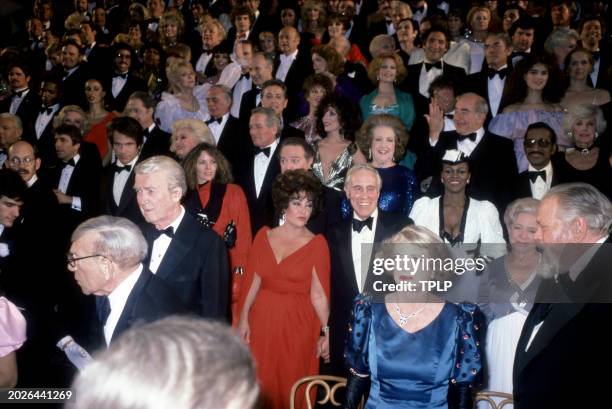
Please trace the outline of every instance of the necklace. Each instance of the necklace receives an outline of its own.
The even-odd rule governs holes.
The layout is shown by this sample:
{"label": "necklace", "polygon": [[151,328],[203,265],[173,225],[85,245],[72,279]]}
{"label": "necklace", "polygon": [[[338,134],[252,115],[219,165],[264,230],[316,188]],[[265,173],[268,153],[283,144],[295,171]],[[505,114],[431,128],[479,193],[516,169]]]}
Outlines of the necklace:
{"label": "necklace", "polygon": [[422,312],[425,308],[426,304],[425,304],[419,309],[413,312],[406,315],[402,312],[398,304],[394,304],[394,308],[399,318],[399,321],[400,327],[404,327],[411,318],[413,318]]}
{"label": "necklace", "polygon": [[576,145],[574,145],[574,148],[583,156],[588,156],[592,151],[595,146],[595,144],[591,144],[590,146],[586,147],[580,147]]}

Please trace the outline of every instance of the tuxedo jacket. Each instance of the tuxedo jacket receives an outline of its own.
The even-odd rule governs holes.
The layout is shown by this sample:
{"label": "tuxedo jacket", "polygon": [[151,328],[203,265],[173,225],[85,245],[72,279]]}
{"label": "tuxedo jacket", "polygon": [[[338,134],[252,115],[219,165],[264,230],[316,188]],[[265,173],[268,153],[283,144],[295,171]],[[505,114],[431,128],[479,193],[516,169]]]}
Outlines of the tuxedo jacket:
{"label": "tuxedo jacket", "polygon": [[[330,307],[330,315],[329,319],[330,335],[331,370],[335,374],[346,376],[344,361],[344,346],[355,298],[360,293],[353,264],[352,247],[352,217],[342,220],[328,229],[327,240],[329,244],[331,268]],[[375,230],[374,242],[379,243],[388,237],[396,233],[412,222],[409,218],[403,215],[385,212],[379,209]]]}
{"label": "tuxedo jacket", "polygon": [[[61,88],[60,105],[63,106],[75,104],[79,106],[86,111],[88,110],[88,103],[85,95],[84,86],[89,77],[86,66],[84,64],[80,64],[79,68],[76,70],[69,76],[61,80],[60,87]],[[63,68],[60,64],[58,68],[57,74],[59,78],[63,78]]]}
{"label": "tuxedo jacket", "polygon": [[[189,214],[186,212],[176,231],[157,271],[156,276],[164,280],[187,307],[189,311],[205,318],[211,318],[225,320],[229,317],[230,271],[226,245],[219,236],[212,230],[204,227]],[[153,243],[156,237],[154,226],[148,223],[143,225],[142,229],[149,247],[148,258],[144,264],[149,265]]]}
{"label": "tuxedo jacket", "polygon": [[[477,94],[486,99],[488,107],[487,117],[485,123],[485,128],[487,128],[488,124],[493,117],[491,107],[491,103],[488,90],[488,76],[486,70],[468,75],[466,79],[466,83],[463,89],[465,91],[475,92]],[[499,107],[497,113],[501,113],[507,104],[507,98],[504,98],[509,91],[510,64],[508,64],[508,73],[505,78],[504,87],[500,100]]]}
{"label": "tuxedo jacket", "polygon": [[[507,200],[504,202],[509,203],[519,198],[532,197],[531,185],[529,176],[528,171],[524,171],[516,176],[507,192],[508,196]],[[553,168],[553,172],[551,184],[551,188],[560,183],[558,172]]]}
{"label": "tuxedo jacket", "polygon": [[[34,129],[30,135],[24,135],[24,139],[37,148],[41,162],[41,167],[46,168],[51,167],[57,160],[55,148],[55,142],[53,130],[54,128],[53,124],[56,117],[59,112],[59,109],[48,123],[41,135],[38,139]],[[37,117],[38,119],[38,114],[32,119],[32,127],[34,128]]]}
{"label": "tuxedo jacket", "polygon": [[249,210],[252,232],[254,236],[262,226],[273,226],[275,219],[274,205],[272,198],[272,186],[276,178],[280,173],[279,148],[278,146],[273,154],[268,166],[260,192],[259,196],[256,195],[254,172],[254,164],[255,154],[251,153],[241,168],[236,173],[236,181],[242,188],[246,197]]}
{"label": "tuxedo jacket", "polygon": [[218,142],[217,147],[231,164],[234,170],[239,164],[245,157],[244,151],[247,147],[252,146],[252,142],[248,133],[241,133],[240,121],[236,118],[230,115],[229,116],[222,131]]}
{"label": "tuxedo jacket", "polygon": [[[492,202],[501,212],[506,206],[506,196],[504,192],[516,177],[518,173],[513,144],[510,140],[485,131],[484,136],[469,157],[471,177],[467,189],[469,196],[478,200],[486,200]],[[454,131],[442,133],[435,147],[431,147],[424,161],[430,160],[434,165],[432,181],[428,194],[433,197],[438,196],[444,192],[440,179],[442,164],[441,160],[446,150],[457,149],[458,134]]]}
{"label": "tuxedo jacket", "polygon": [[242,130],[248,134],[248,130],[249,120],[251,115],[251,111],[258,106],[257,103],[257,95],[261,94],[261,90],[254,85],[253,85],[252,89],[244,93],[241,100],[239,114],[239,119],[241,126]]}
{"label": "tuxedo jacket", "polygon": [[[602,328],[606,326],[612,313],[610,298],[612,291],[612,277],[609,273],[612,257],[608,242],[600,248],[574,283],[568,285],[558,284],[552,279],[543,281],[536,297],[546,296],[551,302],[551,294],[562,294],[568,301],[561,303],[536,303],[529,313],[518,342],[514,364],[513,381],[514,407],[518,409],[537,408],[545,409],[554,408],[604,407],[608,405],[605,394],[584,392],[609,389],[608,373],[612,363],[612,355],[607,337],[602,336]],[[525,350],[534,328],[540,321],[542,324],[527,350]],[[576,298],[573,293],[580,294]]]}
{"label": "tuxedo jacket", "polygon": [[100,44],[97,40],[96,43],[89,53],[86,66],[88,71],[96,75],[97,78],[103,78],[107,76],[109,72],[112,72],[112,62],[114,59],[112,56],[112,48],[108,46]]}
{"label": "tuxedo jacket", "polygon": [[162,130],[156,125],[150,133],[145,129],[146,140],[141,149],[139,160],[144,160],[153,156],[160,155],[169,155],[170,151],[169,149],[171,141],[170,139],[171,135],[168,133]]}
{"label": "tuxedo jacket", "polygon": [[[310,55],[301,50],[299,50],[296,58],[291,65],[288,71],[284,82],[287,87],[287,92],[288,104],[286,109],[287,119],[291,121],[297,118],[298,108],[298,97],[301,91],[304,80],[313,73],[312,62],[310,59]],[[280,54],[275,61],[274,72],[274,78],[280,64]]]}
{"label": "tuxedo jacket", "polygon": [[129,71],[125,84],[117,96],[115,98],[111,92],[112,88],[112,82],[113,74],[107,76],[104,82],[104,87],[106,91],[105,101],[107,105],[107,110],[112,111],[123,112],[126,104],[131,94],[137,91],[148,91],[144,81],[130,72]]}
{"label": "tuxedo jacket", "polygon": [[[41,105],[41,100],[36,91],[32,88],[30,88],[28,93],[23,98],[15,114],[21,119],[23,128],[23,137],[30,136],[30,135],[34,136],[35,134],[34,128],[36,119]],[[0,102],[0,113],[5,112],[9,112],[12,99],[12,97],[8,97]]]}
{"label": "tuxedo jacket", "polygon": [[146,222],[140,211],[136,198],[136,194],[133,187],[134,185],[135,174],[132,169],[122,192],[119,204],[117,205],[114,199],[113,192],[113,186],[116,173],[112,164],[110,164],[104,168],[102,174],[100,199],[101,197],[101,212],[104,214],[119,217],[125,217],[138,225]]}

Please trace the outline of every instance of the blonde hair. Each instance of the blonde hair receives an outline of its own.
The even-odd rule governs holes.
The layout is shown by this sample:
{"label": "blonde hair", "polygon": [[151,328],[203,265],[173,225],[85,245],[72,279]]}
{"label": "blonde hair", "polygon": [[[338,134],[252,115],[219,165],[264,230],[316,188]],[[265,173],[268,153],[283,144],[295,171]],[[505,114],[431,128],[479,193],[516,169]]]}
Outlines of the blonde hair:
{"label": "blonde hair", "polygon": [[188,118],[186,119],[181,119],[174,122],[171,126],[172,131],[171,140],[171,145],[170,150],[175,153],[176,144],[177,132],[182,129],[187,129],[191,131],[199,142],[200,143],[204,142],[214,146],[214,140],[211,132],[207,125],[203,122],[199,120],[195,119]]}
{"label": "blonde hair", "polygon": [[168,79],[168,91],[173,94],[181,92],[181,88],[178,85],[180,73],[180,70],[185,69],[195,72],[193,67],[190,62],[183,59],[174,59],[168,66],[166,69],[166,75]]}

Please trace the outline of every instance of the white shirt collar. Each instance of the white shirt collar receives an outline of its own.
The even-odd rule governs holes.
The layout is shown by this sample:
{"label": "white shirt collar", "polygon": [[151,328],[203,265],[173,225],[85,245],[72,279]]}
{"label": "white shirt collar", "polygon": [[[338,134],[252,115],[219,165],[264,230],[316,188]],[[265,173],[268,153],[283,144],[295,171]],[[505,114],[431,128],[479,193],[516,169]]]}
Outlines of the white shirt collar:
{"label": "white shirt collar", "polygon": [[[378,216],[378,206],[374,211],[369,217],[372,217],[373,221],[373,226],[376,224],[374,224]],[[366,220],[360,217],[354,212],[353,213],[353,218],[354,218],[361,221]]]}
{"label": "white shirt collar", "polygon": [[292,61],[296,59],[299,50],[297,48],[294,52],[288,55],[287,55],[283,53],[280,55],[281,61],[284,60],[288,60]]}
{"label": "white shirt collar", "polygon": [[115,309],[113,304],[119,301],[123,301],[124,305],[130,293],[135,284],[143,270],[143,265],[139,264],[134,271],[133,271],[108,295],[109,301],[111,305],[111,311]]}
{"label": "white shirt collar", "polygon": [[26,184],[28,188],[32,187],[34,183],[35,184],[37,182],[38,178],[36,174],[37,173],[35,173],[30,180],[27,181]]}
{"label": "white shirt collar", "polygon": [[169,227],[172,227],[175,234],[185,214],[185,210],[183,206],[181,204],[180,208],[180,212],[179,216],[169,225],[162,228],[165,229]]}

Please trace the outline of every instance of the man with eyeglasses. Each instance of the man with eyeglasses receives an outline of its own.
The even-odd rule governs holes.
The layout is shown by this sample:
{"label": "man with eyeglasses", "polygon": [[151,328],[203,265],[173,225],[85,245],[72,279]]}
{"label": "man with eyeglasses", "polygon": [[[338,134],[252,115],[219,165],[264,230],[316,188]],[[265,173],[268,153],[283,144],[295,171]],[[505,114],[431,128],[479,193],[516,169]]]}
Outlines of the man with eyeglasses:
{"label": "man with eyeglasses", "polygon": [[146,85],[142,79],[133,75],[131,71],[132,63],[133,51],[131,46],[125,43],[118,43],[113,48],[112,57],[113,55],[113,71],[109,73],[104,82],[104,88],[106,92],[105,99],[106,104],[109,111],[114,110],[114,111],[123,112],[130,96],[137,91],[147,91]]}
{"label": "man with eyeglasses", "polygon": [[553,167],[551,160],[552,155],[556,152],[556,135],[553,129],[547,124],[543,122],[537,122],[528,126],[523,143],[527,159],[529,163],[528,169],[517,176],[512,186],[508,191],[510,195],[508,202],[512,201],[518,198],[529,197],[540,200],[552,187],[559,183],[557,175]]}

